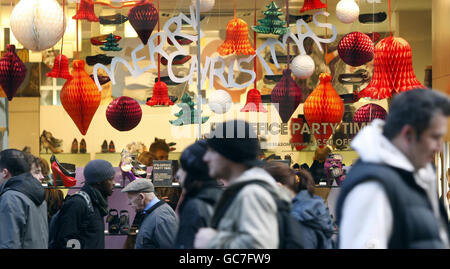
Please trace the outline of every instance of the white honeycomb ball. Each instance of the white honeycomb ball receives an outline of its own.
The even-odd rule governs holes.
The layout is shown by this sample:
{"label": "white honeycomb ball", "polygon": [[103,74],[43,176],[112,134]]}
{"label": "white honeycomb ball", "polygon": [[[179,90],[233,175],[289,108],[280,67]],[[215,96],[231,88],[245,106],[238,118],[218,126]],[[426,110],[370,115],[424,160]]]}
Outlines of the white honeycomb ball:
{"label": "white honeycomb ball", "polygon": [[[200,12],[208,12],[212,10],[214,6],[215,2],[215,0],[200,0]],[[197,0],[191,0],[191,6],[197,7]]]}
{"label": "white honeycomb ball", "polygon": [[292,60],[291,64],[291,68],[292,72],[296,78],[303,79],[309,78],[313,73],[315,69],[315,64],[313,60],[310,56],[306,55],[298,55]]}
{"label": "white honeycomb ball", "polygon": [[11,29],[16,39],[27,49],[34,51],[42,51],[52,47],[62,38],[66,28],[66,20],[61,7],[57,1],[53,0],[21,0],[14,8],[11,14],[10,21]]}
{"label": "white honeycomb ball", "polygon": [[216,90],[209,96],[208,100],[208,104],[211,110],[216,113],[219,114],[223,114],[229,111],[232,106],[232,99],[229,93],[224,90]]}
{"label": "white honeycomb ball", "polygon": [[356,20],[358,19],[359,14],[360,10],[358,4],[353,0],[342,0],[337,4],[336,9],[336,15],[339,20],[343,23],[348,24],[352,23]]}

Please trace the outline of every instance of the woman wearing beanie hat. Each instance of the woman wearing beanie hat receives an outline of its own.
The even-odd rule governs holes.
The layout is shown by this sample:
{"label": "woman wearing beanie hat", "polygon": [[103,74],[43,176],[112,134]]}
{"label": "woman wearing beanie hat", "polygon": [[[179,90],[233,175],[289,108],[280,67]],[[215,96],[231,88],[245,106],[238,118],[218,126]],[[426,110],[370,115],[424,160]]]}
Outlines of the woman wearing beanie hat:
{"label": "woman wearing beanie hat", "polygon": [[115,172],[111,164],[104,160],[91,160],[84,168],[85,183],[77,195],[69,196],[63,205],[54,224],[54,228],[55,238],[51,248],[71,248],[94,249],[105,249],[104,229],[105,230],[104,218],[108,213],[108,202],[107,197],[112,195],[114,188],[114,178]]}
{"label": "woman wearing beanie hat", "polygon": [[200,227],[208,227],[213,211],[214,207],[221,195],[222,191],[217,181],[208,175],[208,166],[202,159],[207,149],[205,140],[199,140],[185,149],[180,158],[181,167],[176,174],[183,189],[184,197],[179,207],[180,224],[175,245],[175,248],[184,249],[190,249],[194,248],[194,243],[195,235]]}

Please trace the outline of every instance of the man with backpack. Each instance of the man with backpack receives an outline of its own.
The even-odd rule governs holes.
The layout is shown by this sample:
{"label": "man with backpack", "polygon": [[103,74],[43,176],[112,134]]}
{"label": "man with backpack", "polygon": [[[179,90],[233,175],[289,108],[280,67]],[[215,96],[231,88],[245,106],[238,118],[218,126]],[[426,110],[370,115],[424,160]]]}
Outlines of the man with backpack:
{"label": "man with backpack", "polygon": [[105,229],[104,218],[108,213],[108,202],[107,197],[112,195],[114,188],[114,176],[115,172],[111,164],[104,160],[91,160],[85,167],[83,172],[85,179],[85,184],[79,192],[67,198],[59,212],[54,217],[50,225],[50,243],[49,248],[88,249],[104,249],[105,245],[104,231]]}
{"label": "man with backpack", "polygon": [[219,124],[207,140],[208,150],[202,159],[208,164],[209,174],[212,178],[219,178],[226,182],[227,187],[216,205],[210,228],[201,228],[196,235],[194,244],[195,248],[234,249],[249,249],[280,248],[280,236],[285,232],[280,232],[285,226],[278,212],[285,212],[289,218],[289,210],[282,210],[279,206],[280,200],[273,197],[279,197],[279,190],[275,180],[263,169],[256,166],[262,164],[258,161],[259,145],[255,132],[247,122],[239,120],[235,120]]}

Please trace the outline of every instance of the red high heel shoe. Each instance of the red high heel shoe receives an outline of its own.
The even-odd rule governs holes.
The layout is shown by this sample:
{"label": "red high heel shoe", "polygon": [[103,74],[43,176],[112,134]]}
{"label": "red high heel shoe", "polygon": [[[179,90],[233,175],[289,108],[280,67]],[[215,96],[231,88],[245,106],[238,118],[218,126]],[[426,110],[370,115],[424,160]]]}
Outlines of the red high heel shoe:
{"label": "red high heel shoe", "polygon": [[52,155],[51,160],[50,158],[52,172],[53,174],[54,181],[54,185],[56,188],[57,177],[59,176],[62,180],[65,187],[71,187],[75,185],[76,185],[75,173],[67,171],[64,167],[62,167],[60,163],[59,163],[54,155]]}

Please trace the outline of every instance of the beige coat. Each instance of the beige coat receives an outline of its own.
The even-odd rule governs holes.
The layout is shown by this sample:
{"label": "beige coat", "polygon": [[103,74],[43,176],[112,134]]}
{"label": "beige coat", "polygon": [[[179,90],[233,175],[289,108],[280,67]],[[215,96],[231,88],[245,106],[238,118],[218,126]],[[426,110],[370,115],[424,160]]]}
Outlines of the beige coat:
{"label": "beige coat", "polygon": [[[278,248],[279,242],[279,238],[276,203],[270,193],[263,187],[255,184],[251,184],[244,187],[237,195],[235,199],[219,222],[216,236],[208,243],[207,248],[220,249],[273,249]],[[261,180],[267,182],[275,189],[278,194],[279,188],[274,179],[264,170],[256,167],[246,171],[238,178],[229,185],[251,180]]]}

